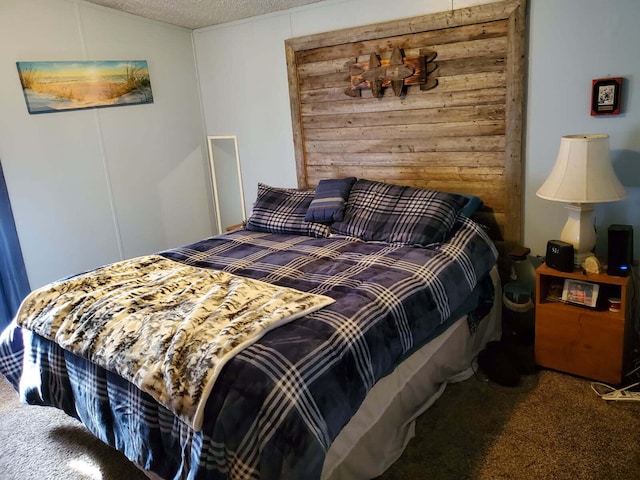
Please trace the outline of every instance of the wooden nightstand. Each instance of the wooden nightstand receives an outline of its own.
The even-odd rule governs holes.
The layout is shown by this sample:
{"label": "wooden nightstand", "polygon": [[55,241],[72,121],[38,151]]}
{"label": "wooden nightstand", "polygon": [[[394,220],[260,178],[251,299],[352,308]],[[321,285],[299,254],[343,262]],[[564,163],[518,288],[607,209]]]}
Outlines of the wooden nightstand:
{"label": "wooden nightstand", "polygon": [[[579,269],[571,273],[555,270],[543,263],[536,271],[535,348],[535,357],[538,365],[615,385],[620,385],[632,349],[633,331],[629,317],[629,289],[631,280],[626,277],[618,277],[601,274],[584,275]],[[565,278],[594,283],[599,285],[598,303],[594,309],[556,301],[548,301],[547,296],[552,282],[563,282]],[[611,296],[622,299],[620,311],[614,312],[608,310],[608,300]]]}

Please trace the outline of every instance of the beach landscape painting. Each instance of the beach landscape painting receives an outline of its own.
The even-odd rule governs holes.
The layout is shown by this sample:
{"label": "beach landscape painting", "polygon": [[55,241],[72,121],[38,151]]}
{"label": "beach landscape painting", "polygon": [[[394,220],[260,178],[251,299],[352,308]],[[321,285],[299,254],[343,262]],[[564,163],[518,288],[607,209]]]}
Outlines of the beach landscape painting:
{"label": "beach landscape painting", "polygon": [[128,60],[124,61],[59,61],[17,62],[17,67],[29,114],[46,113],[82,109],[153,103],[153,98],[147,61],[142,60]]}

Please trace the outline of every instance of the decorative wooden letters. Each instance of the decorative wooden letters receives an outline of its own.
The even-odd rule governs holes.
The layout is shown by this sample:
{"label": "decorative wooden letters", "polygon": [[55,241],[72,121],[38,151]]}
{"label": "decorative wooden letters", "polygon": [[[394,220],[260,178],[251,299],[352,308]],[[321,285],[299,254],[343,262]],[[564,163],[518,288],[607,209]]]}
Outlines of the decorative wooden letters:
{"label": "decorative wooden letters", "polygon": [[428,90],[437,86],[437,79],[429,75],[438,67],[433,61],[437,55],[434,51],[426,49],[420,49],[420,56],[412,58],[403,58],[403,54],[400,48],[394,47],[389,60],[381,60],[375,52],[371,52],[369,62],[357,62],[350,64],[350,86],[345,89],[345,94],[355,97],[360,97],[362,89],[371,89],[373,98],[380,98],[383,94],[383,88],[391,86],[396,96],[402,96],[405,85],[420,85],[421,90]]}

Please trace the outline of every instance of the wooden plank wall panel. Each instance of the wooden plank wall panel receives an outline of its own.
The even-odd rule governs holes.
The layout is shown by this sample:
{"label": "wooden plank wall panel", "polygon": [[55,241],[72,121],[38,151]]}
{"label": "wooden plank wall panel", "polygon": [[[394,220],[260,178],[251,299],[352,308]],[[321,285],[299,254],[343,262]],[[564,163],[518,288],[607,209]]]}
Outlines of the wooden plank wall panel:
{"label": "wooden plank wall panel", "polygon": [[[491,235],[502,251],[521,243],[521,148],[524,69],[524,0],[510,0],[465,9],[288,40],[286,46],[299,187],[314,187],[321,179],[351,176],[439,190],[475,194],[483,199],[486,207],[474,217],[489,227]],[[425,92],[417,85],[405,87],[405,94],[397,98],[389,87],[380,98],[373,98],[370,90],[364,90],[358,99],[343,93],[350,84],[350,65],[355,62],[368,62],[372,51],[387,60],[396,46],[402,49],[406,58],[417,57],[424,47],[436,52],[438,86]]]}

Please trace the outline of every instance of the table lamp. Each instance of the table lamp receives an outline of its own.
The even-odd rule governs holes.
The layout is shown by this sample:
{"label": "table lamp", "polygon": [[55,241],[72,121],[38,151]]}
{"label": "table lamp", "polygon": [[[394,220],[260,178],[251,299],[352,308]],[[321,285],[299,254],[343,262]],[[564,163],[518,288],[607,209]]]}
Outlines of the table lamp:
{"label": "table lamp", "polygon": [[563,136],[555,164],[549,176],[537,192],[537,196],[545,199],[567,203],[568,219],[562,231],[560,240],[574,245],[574,266],[581,267],[586,257],[592,254],[596,241],[596,235],[592,217],[593,204],[620,200],[626,197],[626,192],[616,175],[611,164],[609,152],[609,136],[605,134],[580,134]]}

